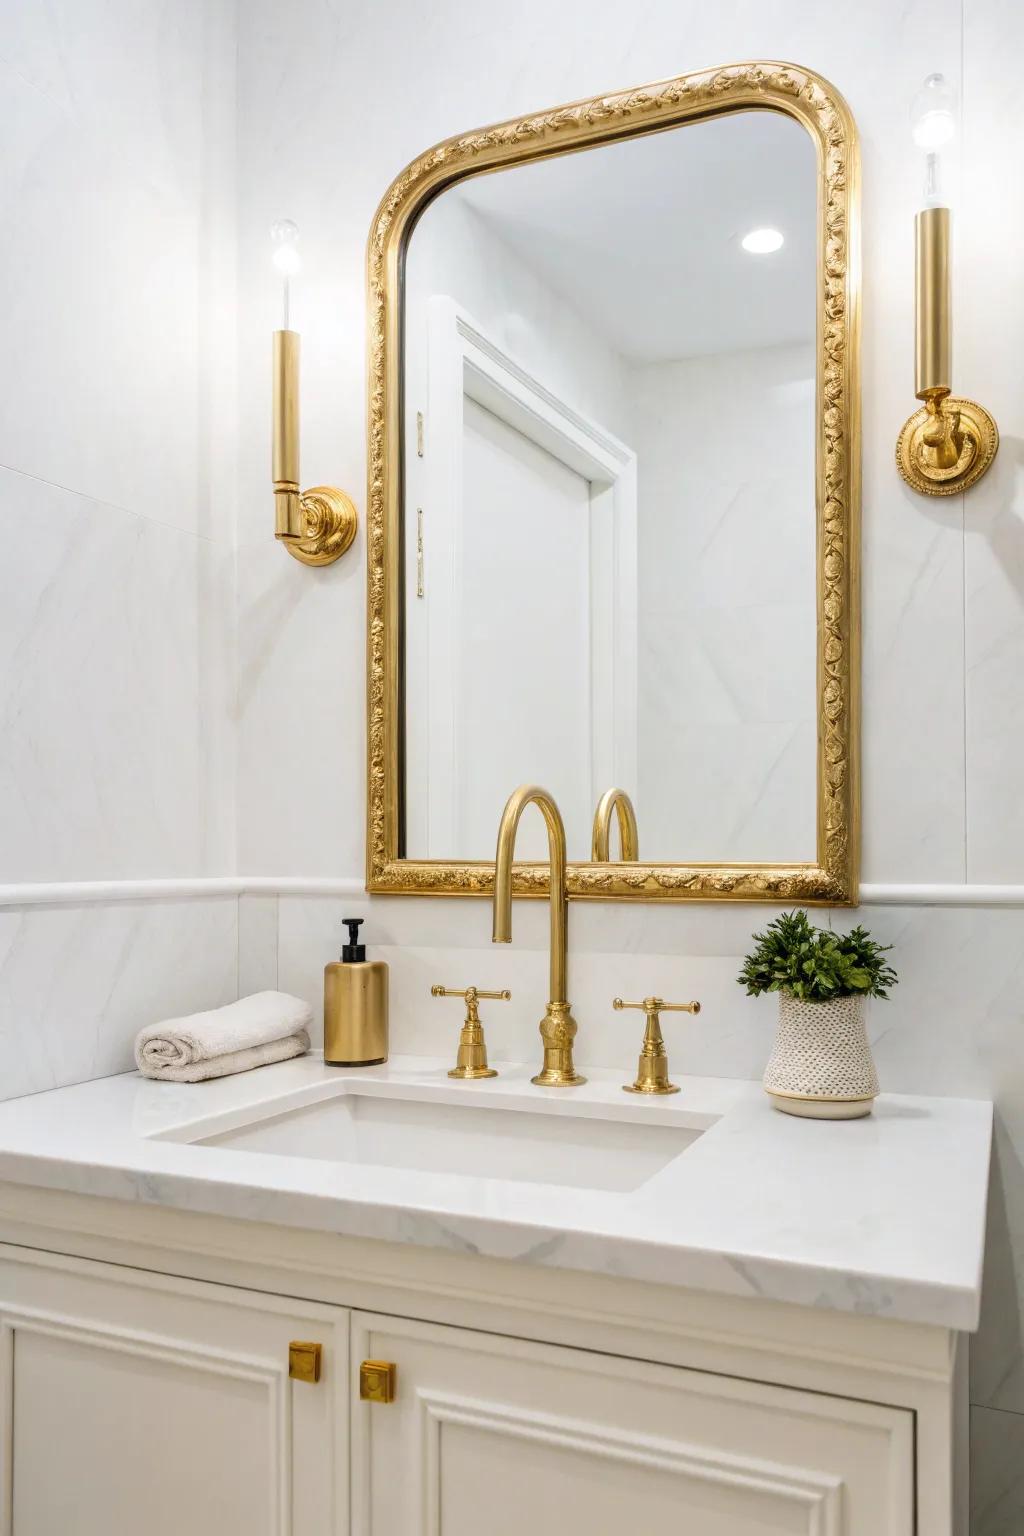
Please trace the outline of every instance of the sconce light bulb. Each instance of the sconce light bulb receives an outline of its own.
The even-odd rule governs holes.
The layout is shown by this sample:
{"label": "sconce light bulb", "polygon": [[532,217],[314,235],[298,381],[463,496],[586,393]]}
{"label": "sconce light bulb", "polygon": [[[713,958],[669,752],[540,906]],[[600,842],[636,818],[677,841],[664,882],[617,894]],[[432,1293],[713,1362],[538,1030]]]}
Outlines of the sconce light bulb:
{"label": "sconce light bulb", "polygon": [[296,275],[301,268],[301,258],[298,248],[299,231],[297,225],[289,219],[280,219],[271,226],[271,238],[273,246],[272,262],[277,271],[286,278]]}
{"label": "sconce light bulb", "polygon": [[955,93],[951,85],[941,73],[935,73],[928,76],[914,98],[911,107],[911,126],[914,142],[927,153],[934,153],[949,143],[956,134]]}

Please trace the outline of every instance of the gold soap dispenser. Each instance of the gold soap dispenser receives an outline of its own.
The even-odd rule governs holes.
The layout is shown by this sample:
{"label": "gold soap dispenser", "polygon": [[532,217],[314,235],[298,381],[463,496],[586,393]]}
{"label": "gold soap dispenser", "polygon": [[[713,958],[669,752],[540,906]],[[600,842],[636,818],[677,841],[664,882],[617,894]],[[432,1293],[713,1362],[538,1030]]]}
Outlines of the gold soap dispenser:
{"label": "gold soap dispenser", "polygon": [[343,946],[340,960],[328,963],[324,971],[324,1064],[342,1066],[371,1066],[386,1062],[388,1055],[388,965],[382,961],[366,961],[366,946],[358,941],[362,919],[343,919],[349,933],[348,942]]}

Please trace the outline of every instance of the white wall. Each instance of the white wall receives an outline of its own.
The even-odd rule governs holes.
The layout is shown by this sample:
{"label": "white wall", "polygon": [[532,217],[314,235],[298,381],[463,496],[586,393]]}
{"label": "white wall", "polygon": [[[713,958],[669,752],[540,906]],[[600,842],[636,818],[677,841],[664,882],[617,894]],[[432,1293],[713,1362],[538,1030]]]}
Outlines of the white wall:
{"label": "white wall", "polygon": [[630,372],[635,424],[632,444],[638,456],[639,550],[638,814],[642,851],[652,858],[685,862],[789,862],[816,858],[816,667],[814,426],[815,352],[810,342],[635,366]]}
{"label": "white wall", "polygon": [[[425,146],[451,133],[564,100],[739,58],[790,58],[819,70],[847,95],[861,129],[864,176],[864,880],[873,884],[1024,882],[1024,801],[1017,782],[1024,739],[1024,551],[1020,462],[1024,395],[1016,346],[1024,315],[1018,272],[1024,205],[1012,192],[1018,179],[1017,61],[1024,43],[1024,13],[1014,0],[870,0],[853,10],[786,0],[735,0],[711,7],[652,0],[634,17],[612,0],[529,1],[433,7],[251,0],[240,29],[240,246],[242,270],[241,846],[244,871],[361,878],[363,863],[363,571],[357,559],[312,575],[279,556],[266,535],[266,349],[274,299],[265,274],[266,228],[283,211],[304,226],[311,269],[300,323],[306,332],[304,478],[350,485],[365,505],[364,241],[376,203],[392,176]],[[1019,1345],[1024,1252],[1024,913],[1017,909],[867,905],[860,916],[896,944],[905,982],[872,1020],[884,1082],[895,1089],[998,1095],[1001,1174],[993,1208],[987,1331],[975,1353],[979,1536],[1018,1530],[1024,1515],[1024,1365]],[[921,178],[907,123],[909,99],[930,70],[943,70],[963,92],[965,173],[957,221],[957,382],[995,411],[1003,433],[1003,450],[987,480],[965,500],[924,501],[903,487],[893,465],[895,437],[912,404],[912,214]],[[607,998],[635,982],[705,999],[704,1013],[678,1029],[677,1061],[696,1069],[754,1074],[764,1062],[771,1006],[748,1003],[730,979],[761,909],[573,907],[573,982],[584,1050],[627,1063],[634,1043],[606,1013]],[[357,905],[370,916],[368,939],[391,944],[397,1009],[416,1022],[398,1030],[401,1043],[450,1042],[454,1023],[425,993],[430,982],[508,981],[509,952],[492,950],[481,904],[377,900]],[[279,902],[280,981],[315,995],[343,903],[297,896]],[[496,1054],[528,1048],[543,992],[544,912],[526,903],[516,918],[516,998],[491,1029]],[[258,908],[269,931],[273,903]]]}
{"label": "white wall", "polygon": [[16,887],[0,910],[0,1098],[128,1067],[134,1030],[151,1018],[233,995],[236,907],[231,899],[33,903],[60,882],[162,878],[224,872],[234,857],[231,731],[233,566],[232,487],[221,445],[233,413],[233,7],[155,0],[0,0],[0,295],[0,721],[0,885]]}

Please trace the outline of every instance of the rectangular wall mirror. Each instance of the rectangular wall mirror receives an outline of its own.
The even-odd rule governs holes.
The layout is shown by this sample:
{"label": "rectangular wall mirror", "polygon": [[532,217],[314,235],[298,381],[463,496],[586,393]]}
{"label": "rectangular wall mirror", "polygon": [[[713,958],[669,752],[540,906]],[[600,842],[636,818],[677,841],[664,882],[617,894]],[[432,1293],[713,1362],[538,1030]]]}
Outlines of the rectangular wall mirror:
{"label": "rectangular wall mirror", "polygon": [[[509,792],[525,781],[551,790],[565,818],[573,896],[854,901],[857,875],[858,544],[856,139],[847,108],[825,81],[789,65],[761,64],[718,70],[552,111],[448,141],[410,165],[382,202],[370,238],[369,773],[369,889],[474,894],[490,890],[497,823]],[[627,791],[635,807],[640,843],[635,861],[589,862],[594,807],[612,785]],[[545,831],[540,820],[522,825],[520,857],[544,859]],[[545,864],[517,870],[520,892],[545,893]]]}

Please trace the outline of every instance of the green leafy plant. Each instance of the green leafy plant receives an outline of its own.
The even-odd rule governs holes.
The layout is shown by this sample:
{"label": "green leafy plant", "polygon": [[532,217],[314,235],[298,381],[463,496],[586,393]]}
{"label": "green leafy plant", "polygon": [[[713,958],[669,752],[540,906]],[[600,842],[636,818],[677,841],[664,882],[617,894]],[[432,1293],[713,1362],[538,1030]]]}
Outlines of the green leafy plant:
{"label": "green leafy plant", "polygon": [[814,928],[804,910],[783,914],[767,925],[765,932],[753,935],[756,946],[746,957],[737,980],[750,996],[782,991],[802,1000],[821,1001],[858,994],[885,999],[899,978],[884,957],[891,945],[880,945],[859,925],[845,934]]}

